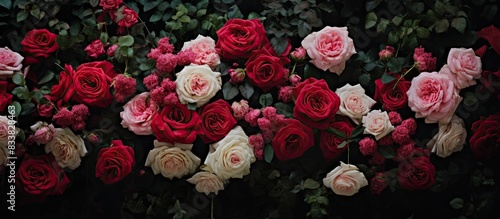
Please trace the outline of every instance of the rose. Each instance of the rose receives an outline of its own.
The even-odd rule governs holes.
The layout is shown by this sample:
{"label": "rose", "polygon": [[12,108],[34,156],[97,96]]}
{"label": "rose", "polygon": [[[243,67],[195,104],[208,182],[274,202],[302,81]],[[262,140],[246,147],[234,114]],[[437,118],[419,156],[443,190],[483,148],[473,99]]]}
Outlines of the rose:
{"label": "rose", "polygon": [[397,81],[393,81],[389,83],[384,84],[381,79],[375,80],[375,93],[374,97],[378,102],[382,103],[384,110],[397,110],[402,108],[406,106],[408,99],[407,92],[411,85],[411,82],[407,81],[402,77],[400,81],[394,86]]}
{"label": "rose", "polygon": [[129,146],[123,145],[122,140],[112,140],[110,147],[104,148],[101,149],[98,154],[97,159],[95,176],[100,179],[103,183],[108,184],[113,184],[119,181],[131,173],[133,167],[135,163],[134,150]]}
{"label": "rose", "polygon": [[65,173],[56,163],[51,155],[34,156],[26,154],[16,174],[16,187],[26,194],[39,196],[56,195],[62,194],[69,184],[70,182]]}
{"label": "rose", "polygon": [[81,158],[87,154],[87,150],[85,147],[84,141],[81,137],[77,136],[68,128],[56,128],[56,134],[52,140],[45,145],[45,152],[53,154],[58,164],[63,168],[75,169],[80,166]]}
{"label": "rose", "polygon": [[221,78],[221,74],[218,72],[213,72],[208,65],[190,65],[184,67],[180,72],[176,74],[176,92],[178,96],[181,103],[186,104],[195,104],[199,107],[208,102],[221,88],[222,83]]}
{"label": "rose", "polygon": [[385,136],[394,130],[394,126],[391,123],[388,115],[386,111],[382,112],[381,110],[373,110],[370,112],[365,116],[363,116],[362,121],[364,128],[365,126],[364,133],[365,134],[373,134],[377,141],[378,140]]}
{"label": "rose", "polygon": [[500,115],[497,114],[489,116],[485,119],[474,122],[471,129],[473,134],[469,141],[471,149],[476,158],[481,159],[491,159],[500,149]]}
{"label": "rose", "polygon": [[447,60],[447,65],[443,66],[443,69],[438,73],[443,73],[449,76],[457,88],[462,89],[476,84],[476,81],[473,79],[480,79],[482,71],[482,67],[481,58],[475,55],[474,49],[456,48],[452,48],[449,52]]}
{"label": "rose", "polygon": [[460,118],[454,115],[449,123],[445,124],[441,123],[439,125],[439,131],[427,144],[427,148],[432,148],[432,152],[434,152],[439,156],[444,158],[450,155],[455,152],[461,151],[465,143],[467,135],[467,131],[464,127],[464,121]]}
{"label": "rose", "polygon": [[347,164],[340,162],[340,166],[338,166],[326,175],[326,177],[322,180],[326,188],[331,188],[334,193],[338,195],[349,196],[356,194],[359,190],[361,188],[368,185],[368,182],[364,175],[358,169],[355,165]]}
{"label": "rose", "polygon": [[199,172],[192,176],[191,178],[187,179],[188,182],[194,184],[197,191],[201,193],[205,193],[207,196],[211,193],[215,193],[217,195],[219,190],[224,190],[224,181],[215,175],[211,173],[202,171],[204,172]]}
{"label": "rose", "polygon": [[196,140],[197,132],[199,128],[200,124],[200,120],[198,114],[194,111],[188,109],[187,106],[179,103],[166,105],[160,113],[155,115],[151,123],[151,128],[157,138],[159,142],[167,142],[172,144],[176,143],[180,143],[191,144]]}
{"label": "rose", "polygon": [[235,69],[229,69],[228,72],[230,76],[230,78],[229,82],[234,84],[236,84],[234,85],[243,83],[246,76],[246,74],[245,69],[239,68]]}
{"label": "rose", "polygon": [[118,48],[118,44],[115,44],[111,46],[107,49],[106,55],[107,53],[107,56],[112,57],[114,57],[116,49]]}
{"label": "rose", "polygon": [[269,91],[271,88],[276,87],[284,83],[288,80],[288,70],[284,67],[289,61],[289,59],[281,58],[273,55],[272,47],[268,48],[264,48],[254,51],[250,57],[247,61],[245,65],[248,78],[253,85],[261,88],[265,92]]}
{"label": "rose", "polygon": [[215,48],[220,49],[220,53],[223,58],[234,60],[240,58],[248,58],[253,50],[261,48],[265,44],[269,43],[266,36],[266,32],[263,25],[259,19],[243,20],[245,19],[232,18],[227,21],[216,33],[218,37],[218,40]]}
{"label": "rose", "polygon": [[201,160],[189,150],[192,145],[187,146],[183,146],[185,150],[179,147],[175,147],[171,144],[155,141],[154,144],[155,148],[150,151],[145,162],[145,166],[150,166],[155,174],[161,173],[165,177],[170,179],[177,178],[181,178],[189,174],[193,174],[195,172],[201,161]]}
{"label": "rose", "polygon": [[211,145],[211,149],[205,160],[205,166],[204,170],[215,174],[223,180],[226,180],[230,178],[240,178],[250,173],[250,164],[256,161],[253,151],[248,142],[248,137],[240,126],[237,126],[230,131],[223,139]]}
{"label": "rose", "polygon": [[310,34],[304,38],[301,44],[307,51],[312,63],[318,68],[324,71],[328,70],[339,75],[343,72],[346,62],[352,55],[356,53],[352,39],[348,37],[347,27],[334,27],[326,26],[321,30]]}
{"label": "rose", "polygon": [[[319,145],[325,159],[330,160],[334,159],[347,149],[347,147],[338,148],[339,145],[347,139],[339,137],[325,130],[320,132]],[[338,130],[345,134],[349,137],[354,129],[353,125],[347,121],[335,121],[330,124],[331,128]]]}
{"label": "rose", "polygon": [[121,11],[122,16],[117,16],[117,18],[120,17],[122,18],[116,21],[119,27],[130,27],[138,22],[138,14],[132,9],[125,6],[123,10],[124,11]]}
{"label": "rose", "polygon": [[9,93],[7,91],[8,82],[6,81],[0,81],[0,112],[2,112],[6,107],[12,103],[12,98],[13,96]]}
{"label": "rose", "polygon": [[290,120],[289,123],[278,131],[272,140],[272,145],[275,154],[277,158],[281,161],[283,161],[300,157],[303,153],[314,145],[314,135],[312,129],[303,124],[297,120]]}
{"label": "rose", "polygon": [[352,87],[349,83],[344,86],[338,89],[334,92],[340,97],[341,103],[337,114],[347,116],[353,120],[357,125],[361,120],[362,116],[368,113],[370,109],[376,102],[371,98],[365,94],[365,90],[358,84]]}
{"label": "rose", "polygon": [[295,61],[297,62],[301,62],[305,60],[307,57],[307,52],[303,47],[299,47],[294,50],[294,51],[290,53],[290,57]]}
{"label": "rose", "polygon": [[4,47],[6,48],[0,48],[0,77],[5,76],[9,76],[13,75],[14,71],[20,71],[22,67],[22,62],[24,58],[24,57],[19,54],[19,53],[11,51],[8,47]]}
{"label": "rose", "polygon": [[124,105],[124,111],[120,112],[120,116],[122,119],[121,125],[126,128],[133,132],[137,135],[149,135],[153,133],[151,127],[151,123],[154,116],[159,110],[158,106],[149,96],[149,92],[143,92],[133,98],[128,102]]}
{"label": "rose", "polygon": [[225,137],[236,125],[237,123],[235,119],[232,114],[232,110],[230,105],[225,101],[221,99],[206,105],[200,109],[199,113],[201,121],[201,133],[199,134],[204,143],[210,143],[218,141]]}
{"label": "rose", "polygon": [[422,156],[415,158],[409,162],[401,162],[399,166],[399,170],[397,175],[399,183],[404,189],[411,190],[418,190],[418,189],[422,190],[430,188],[434,184],[436,171],[435,168],[427,157]]}
{"label": "rose", "polygon": [[24,38],[21,42],[22,48],[21,52],[25,52],[31,56],[25,58],[25,64],[36,64],[40,62],[38,59],[43,58],[47,58],[51,54],[56,51],[59,47],[56,41],[57,35],[50,32],[46,29],[39,30],[35,29],[27,32]]}
{"label": "rose", "polygon": [[311,128],[323,129],[327,129],[330,123],[334,120],[336,112],[338,111],[341,101],[337,94],[330,90],[325,80],[318,80],[312,77],[310,77],[292,89],[292,94],[296,100],[294,109],[293,110],[293,116]]}
{"label": "rose", "polygon": [[118,9],[123,2],[123,0],[100,0],[99,6],[100,5],[104,10],[117,9]]}
{"label": "rose", "polygon": [[434,71],[436,68],[436,62],[437,58],[432,56],[432,53],[425,52],[425,48],[420,47],[419,48],[415,48],[414,52],[413,57],[415,64],[414,64],[419,71],[423,72],[430,71]]}
{"label": "rose", "polygon": [[113,100],[113,96],[110,91],[110,87],[114,76],[116,76],[116,71],[108,69],[111,64],[107,61],[101,61],[97,62],[86,63],[79,66],[73,74],[72,80],[73,78],[74,94],[73,99],[78,102],[86,104],[92,106],[102,107],[103,108],[108,106]]}
{"label": "rose", "polygon": [[33,136],[34,140],[38,145],[43,144],[45,144],[49,142],[53,139],[53,136],[57,133],[56,130],[52,124],[50,124],[50,125],[45,122],[38,121],[38,122],[31,126],[30,129],[35,132]]}
{"label": "rose", "polygon": [[103,54],[105,53],[104,46],[100,39],[96,39],[84,49],[90,57],[94,58],[98,58],[98,56]]}
{"label": "rose", "polygon": [[393,57],[395,50],[395,48],[390,46],[386,46],[385,49],[381,50],[378,54],[380,60],[384,61],[388,61],[391,57]]}
{"label": "rose", "polygon": [[375,194],[380,195],[382,192],[388,185],[387,179],[385,177],[383,173],[376,173],[376,174],[370,181],[370,190],[372,194]]}
{"label": "rose", "polygon": [[220,64],[220,59],[216,49],[215,48],[215,41],[210,37],[206,37],[199,34],[196,39],[190,41],[184,42],[183,46],[181,51],[185,51],[189,49],[197,55],[193,63],[199,65],[209,65],[213,69]]}
{"label": "rose", "polygon": [[496,95],[497,100],[500,100],[500,71],[494,72],[486,70],[482,72],[481,80],[480,78],[483,87],[489,90],[492,94]]}
{"label": "rose", "polygon": [[13,130],[12,128],[13,128],[16,122],[17,121],[11,120],[6,116],[0,116],[0,147],[4,146],[7,147],[9,141],[13,141],[16,139],[11,139],[13,138],[8,136],[12,136],[12,134],[18,135],[17,134],[17,129]]}
{"label": "rose", "polygon": [[421,118],[425,117],[425,123],[434,123],[438,122],[445,123],[449,122],[455,110],[462,99],[459,95],[458,91],[455,88],[453,83],[448,76],[434,72],[431,73],[423,72],[412,80],[411,85],[407,93],[408,99],[408,104],[412,111],[416,112],[416,118]]}
{"label": "rose", "polygon": [[242,100],[238,102],[234,101],[231,106],[231,109],[232,107],[234,117],[238,120],[240,120],[244,119],[246,114],[248,113],[250,109],[247,100],[242,99]]}
{"label": "rose", "polygon": [[70,100],[74,93],[73,79],[72,79],[75,72],[72,67],[71,65],[66,64],[65,67],[64,71],[61,71],[59,75],[59,81],[57,85],[52,86],[50,94],[49,93],[51,102],[55,102],[58,107],[60,107],[66,103]]}

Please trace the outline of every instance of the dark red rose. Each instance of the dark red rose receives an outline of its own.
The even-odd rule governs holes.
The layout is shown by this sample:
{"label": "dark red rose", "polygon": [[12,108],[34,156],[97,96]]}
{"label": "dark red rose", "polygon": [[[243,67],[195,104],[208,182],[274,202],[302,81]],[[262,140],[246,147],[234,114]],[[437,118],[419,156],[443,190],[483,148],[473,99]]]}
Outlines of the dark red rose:
{"label": "dark red rose", "polygon": [[246,63],[246,73],[250,81],[253,85],[261,88],[265,92],[269,91],[271,88],[276,87],[284,83],[288,80],[288,70],[284,66],[289,58],[282,58],[272,55],[270,51],[266,48],[262,48],[262,49],[254,51]]}
{"label": "dark red rose", "polygon": [[56,41],[57,35],[50,32],[46,29],[39,30],[35,29],[26,33],[24,38],[21,42],[22,48],[21,52],[24,52],[30,56],[25,57],[25,63],[28,65],[32,64],[36,64],[41,62],[37,59],[46,58],[58,49],[59,47]]}
{"label": "dark red rose", "polygon": [[469,141],[471,149],[476,158],[481,159],[491,159],[494,155],[500,151],[500,114],[491,115],[484,120],[479,120],[473,123],[471,128],[473,135]]}
{"label": "dark red rose", "polygon": [[96,166],[96,177],[100,179],[103,183],[108,184],[113,184],[119,181],[131,173],[135,162],[135,154],[133,149],[129,146],[123,145],[122,140],[113,140],[110,147],[104,148],[101,149],[98,154]]}
{"label": "dark red rose", "polygon": [[73,78],[74,72],[73,68],[69,65],[65,65],[65,70],[61,72],[60,71],[59,79],[59,83],[56,85],[52,86],[50,94],[50,100],[55,103],[56,103],[57,107],[60,107],[66,103],[70,100],[74,93]]}
{"label": "dark red rose", "polygon": [[6,81],[0,81],[0,112],[3,112],[4,110],[7,106],[8,105],[12,103],[12,98],[13,96],[9,93],[7,91],[7,86],[8,82]]}
{"label": "dark red rose", "polygon": [[[340,155],[347,150],[347,146],[341,147],[343,148],[338,148],[338,144],[339,145],[347,139],[336,136],[336,135],[325,130],[320,132],[319,145],[324,155],[325,159],[329,160],[334,159]],[[337,121],[331,123],[330,127],[338,130],[344,133],[349,137],[354,129],[354,126],[350,122],[346,121]]]}
{"label": "dark red rose", "polygon": [[382,192],[388,185],[387,180],[384,175],[385,174],[378,172],[380,173],[376,173],[376,174],[370,181],[370,190],[372,194],[375,194],[380,195]]}
{"label": "dark red rose", "polygon": [[399,167],[398,176],[398,180],[400,184],[404,189],[411,190],[416,190],[420,189],[422,190],[430,188],[434,184],[436,171],[435,168],[428,158],[421,156],[422,157],[417,157],[407,162],[401,162]]}
{"label": "dark red rose", "polygon": [[67,177],[64,171],[57,163],[52,155],[48,154],[40,156],[33,156],[26,154],[16,174],[16,186],[23,192],[30,195],[43,196],[62,194],[70,183],[70,181]]}
{"label": "dark red rose", "polygon": [[178,102],[178,103],[166,105],[160,113],[155,115],[152,121],[151,126],[152,130],[156,136],[157,140],[161,142],[165,142],[173,144],[175,143],[192,144],[196,139],[197,134],[201,125],[200,119],[196,111],[189,110],[186,105],[184,105]]}
{"label": "dark red rose", "polygon": [[333,121],[340,105],[340,98],[336,93],[330,90],[324,79],[318,80],[312,77],[310,77],[292,89],[292,94],[296,100],[293,112],[293,116],[310,127],[323,130],[328,128],[330,123]]}
{"label": "dark red rose", "polygon": [[206,105],[201,108],[199,113],[201,121],[201,131],[199,134],[204,143],[211,143],[216,142],[220,140],[226,136],[231,130],[231,129],[235,127],[237,123],[235,119],[232,114],[232,107],[225,101],[221,99]]}
{"label": "dark red rose", "polygon": [[274,137],[272,141],[272,145],[275,154],[277,158],[281,161],[283,161],[300,157],[305,151],[314,145],[314,137],[312,129],[303,124],[300,121],[292,119],[294,120],[289,120],[289,124],[279,130]]}
{"label": "dark red rose", "polygon": [[74,73],[72,78],[73,80],[74,91],[73,100],[82,103],[89,105],[89,106],[106,107],[111,104],[113,100],[113,96],[110,91],[110,87],[114,76],[116,76],[116,72],[112,68],[112,64],[106,61],[100,61],[98,62],[85,63],[79,66]]}
{"label": "dark red rose", "polygon": [[381,79],[375,80],[375,100],[383,104],[384,110],[397,110],[402,108],[406,106],[408,101],[407,92],[411,85],[411,81],[405,81],[403,77],[394,88],[395,80],[387,84],[383,84]]}
{"label": "dark red rose", "polygon": [[123,2],[123,0],[100,0],[99,6],[100,5],[104,10],[117,9],[118,9]]}
{"label": "dark red rose", "polygon": [[480,81],[481,81],[482,87],[486,88],[489,92],[496,96],[497,100],[500,100],[500,71],[494,72],[486,70],[482,72],[482,73]]}
{"label": "dark red rose", "polygon": [[266,35],[266,32],[263,25],[259,19],[255,19],[247,20],[234,18],[229,20],[217,31],[218,39],[215,48],[220,49],[220,53],[223,58],[230,59],[246,58],[250,57],[252,51],[256,49],[260,49],[261,47],[269,42]]}

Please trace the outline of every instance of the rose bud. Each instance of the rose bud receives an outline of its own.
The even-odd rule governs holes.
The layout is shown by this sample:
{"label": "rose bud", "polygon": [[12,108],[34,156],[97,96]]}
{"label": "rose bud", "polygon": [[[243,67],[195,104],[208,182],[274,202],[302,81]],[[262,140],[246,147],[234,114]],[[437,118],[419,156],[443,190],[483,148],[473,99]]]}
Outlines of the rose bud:
{"label": "rose bud", "polygon": [[380,59],[380,60],[384,61],[388,61],[390,58],[394,56],[395,49],[394,48],[390,46],[386,46],[385,49],[381,50],[378,54],[378,55]]}
{"label": "rose bud", "polygon": [[229,72],[231,78],[230,81],[231,83],[236,84],[242,83],[246,75],[245,70],[246,69],[238,68],[236,69],[230,69]]}
{"label": "rose bud", "polygon": [[305,60],[307,57],[307,52],[303,47],[299,47],[294,50],[294,51],[290,53],[290,57],[295,61],[297,62],[301,62]]}

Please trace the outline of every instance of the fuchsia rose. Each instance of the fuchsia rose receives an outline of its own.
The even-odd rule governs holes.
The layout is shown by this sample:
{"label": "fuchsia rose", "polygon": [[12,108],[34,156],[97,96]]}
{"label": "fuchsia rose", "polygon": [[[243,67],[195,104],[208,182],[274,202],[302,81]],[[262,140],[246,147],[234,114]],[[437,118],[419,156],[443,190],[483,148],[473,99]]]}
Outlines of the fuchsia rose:
{"label": "fuchsia rose", "polygon": [[107,61],[97,61],[79,65],[73,75],[73,84],[74,94],[72,99],[78,102],[86,104],[90,106],[107,107],[113,100],[113,96],[110,91],[110,87],[114,77],[116,76],[116,72],[113,68],[113,65]]}
{"label": "fuchsia rose", "polygon": [[447,123],[451,120],[455,110],[462,99],[460,96],[453,83],[448,76],[434,72],[431,73],[423,72],[418,76],[412,79],[411,85],[407,93],[408,99],[408,104],[412,111],[416,112],[416,118],[425,118],[425,123],[434,123],[438,122]]}
{"label": "fuchsia rose", "polygon": [[151,126],[152,119],[159,109],[158,105],[149,97],[149,92],[143,92],[133,98],[128,102],[124,106],[124,111],[120,113],[120,117],[123,119],[121,123],[123,127],[128,129],[138,135],[149,135],[153,133]]}
{"label": "fuchsia rose", "polygon": [[26,154],[16,174],[16,185],[23,192],[30,195],[43,196],[62,194],[66,189],[70,182],[62,168],[58,166],[52,155],[33,156]]}
{"label": "fuchsia rose", "polygon": [[123,17],[120,19],[116,21],[119,27],[130,27],[138,22],[138,14],[132,9],[125,6],[122,12]]}
{"label": "fuchsia rose", "polygon": [[105,53],[104,46],[100,39],[96,39],[84,49],[90,57],[94,58],[98,58],[98,56],[103,54]]}
{"label": "fuchsia rose", "polygon": [[25,37],[21,42],[22,48],[21,52],[25,52],[31,56],[25,58],[25,64],[36,64],[40,62],[38,59],[45,58],[49,57],[52,53],[56,51],[59,47],[56,41],[57,35],[52,33],[46,29],[39,30],[35,29],[26,33]]}
{"label": "fuchsia rose", "polygon": [[481,77],[482,69],[482,65],[480,57],[476,56],[474,51],[472,49],[456,48],[452,48],[448,54],[447,65],[443,66],[439,73],[448,75],[458,89],[462,89],[476,84],[475,79],[479,79]]}
{"label": "fuchsia rose", "polygon": [[254,51],[246,63],[246,73],[251,83],[256,86],[261,88],[265,92],[269,91],[271,88],[276,87],[284,83],[288,80],[288,70],[284,66],[289,62],[289,58],[281,58],[272,54],[275,52],[270,48],[262,48],[262,49]]}
{"label": "fuchsia rose", "polygon": [[332,27],[328,26],[317,32],[314,32],[305,37],[301,44],[307,51],[312,63],[318,68],[324,71],[328,70],[339,75],[343,72],[346,62],[352,55],[356,53],[352,39],[348,35],[347,27]]}
{"label": "fuchsia rose", "polygon": [[99,6],[100,5],[104,10],[117,9],[118,9],[123,2],[123,0],[100,0]]}
{"label": "fuchsia rose", "polygon": [[189,49],[197,55],[193,63],[199,65],[209,65],[213,69],[220,64],[220,59],[218,54],[215,48],[215,41],[210,37],[206,37],[199,34],[196,39],[184,43],[181,52]]}
{"label": "fuchsia rose", "polygon": [[220,55],[224,58],[233,60],[239,58],[246,58],[250,57],[252,51],[260,48],[264,45],[269,43],[266,34],[266,32],[263,25],[259,19],[255,19],[247,20],[234,18],[227,21],[222,28],[217,31],[218,40],[215,47],[220,50]]}
{"label": "fuchsia rose", "polygon": [[19,54],[19,53],[11,51],[9,48],[5,47],[6,48],[0,48],[0,78],[4,76],[11,76],[14,72],[15,71],[20,71],[22,67],[22,62],[24,58],[24,57]]}

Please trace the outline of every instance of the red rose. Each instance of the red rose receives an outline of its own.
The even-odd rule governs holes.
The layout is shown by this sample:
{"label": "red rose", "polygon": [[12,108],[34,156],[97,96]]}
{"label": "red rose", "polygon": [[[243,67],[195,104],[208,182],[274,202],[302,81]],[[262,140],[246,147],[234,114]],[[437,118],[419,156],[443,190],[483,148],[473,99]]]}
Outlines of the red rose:
{"label": "red rose", "polygon": [[7,93],[7,81],[0,81],[0,112],[4,112],[3,111],[7,106],[8,105],[12,103],[12,98],[13,96],[9,93]]}
{"label": "red rose", "polygon": [[399,168],[398,176],[398,180],[400,184],[403,188],[408,190],[427,189],[431,187],[434,184],[436,171],[435,168],[427,157],[420,156],[422,157],[417,157],[412,160],[408,162],[401,162]]}
{"label": "red rose", "polygon": [[118,9],[123,2],[123,0],[100,0],[99,6],[100,5],[104,10],[117,9]]}
{"label": "red rose", "polygon": [[33,157],[28,154],[26,154],[16,174],[16,185],[22,191],[31,195],[42,196],[62,194],[70,182],[64,171],[57,163],[51,154]]}
{"label": "red rose", "polygon": [[[325,130],[320,132],[320,138],[319,145],[324,155],[325,159],[329,160],[333,159],[337,157],[342,153],[347,150],[347,146],[340,148],[337,146],[347,139],[339,137],[334,134]],[[331,123],[330,127],[338,130],[344,133],[349,137],[354,129],[354,128],[349,121],[339,121]]]}
{"label": "red rose", "polygon": [[376,174],[370,181],[370,190],[372,194],[375,194],[380,195],[384,189],[388,186],[387,180],[384,175],[383,173],[376,173]]}
{"label": "red rose", "polygon": [[31,56],[25,58],[25,63],[29,65],[30,64],[36,64],[40,62],[38,59],[41,58],[47,58],[51,54],[56,51],[59,47],[56,41],[57,35],[50,32],[46,29],[39,30],[35,29],[26,33],[25,38],[21,41],[22,49],[21,51],[26,53]]}
{"label": "red rose", "polygon": [[161,142],[167,142],[172,144],[176,143],[191,144],[196,140],[197,132],[201,124],[200,119],[196,111],[189,110],[186,105],[182,104],[178,102],[178,103],[166,105],[160,113],[155,115],[152,121],[151,126],[152,130],[156,136],[157,140]]}
{"label": "red rose", "polygon": [[216,142],[220,140],[226,136],[231,130],[231,129],[235,127],[237,123],[235,119],[232,114],[232,108],[225,100],[220,99],[216,101],[211,103],[204,106],[200,109],[201,129],[200,136],[204,143],[211,143]]}
{"label": "red rose", "polygon": [[110,88],[113,78],[116,74],[115,70],[110,70],[109,66],[113,67],[112,64],[106,61],[96,62],[86,63],[79,66],[76,70],[72,77],[74,85],[74,91],[73,100],[82,103],[92,106],[103,107],[107,107],[113,101],[113,97],[110,91]]}
{"label": "red rose", "polygon": [[310,77],[292,89],[292,95],[296,98],[293,116],[305,124],[312,128],[315,128],[323,130],[328,128],[330,123],[333,121],[340,105],[340,98],[336,93],[330,90],[326,82],[322,79],[320,80]]}
{"label": "red rose", "polygon": [[262,48],[262,49],[254,51],[246,63],[246,72],[249,79],[252,84],[261,88],[265,92],[269,91],[271,88],[276,87],[284,83],[288,80],[288,69],[284,68],[284,65],[287,64],[284,59],[282,59],[279,57],[271,55],[271,53],[267,48]]}
{"label": "red rose", "polygon": [[46,95],[45,94],[44,98],[47,102],[45,103],[41,101],[38,103],[37,108],[38,114],[43,117],[50,117],[52,116],[52,112],[54,108],[52,102],[51,104],[50,96]]}
{"label": "red rose", "polygon": [[[129,27],[137,23],[138,19],[138,14],[134,10],[127,7],[124,7],[123,11],[121,11],[121,16],[117,16],[122,18],[116,21],[119,27]],[[120,12],[120,11],[121,10],[117,11]]]}
{"label": "red rose", "polygon": [[500,100],[500,71],[494,72],[486,70],[482,72],[482,73],[480,81],[481,81],[483,87],[489,90],[492,94],[496,96],[497,100]]}
{"label": "red rose", "polygon": [[70,100],[74,93],[73,79],[72,78],[74,74],[74,72],[73,68],[69,65],[65,65],[65,70],[61,72],[60,71],[59,79],[59,83],[56,85],[52,86],[50,94],[50,100],[55,103],[56,103],[57,107],[60,107],[66,103]]}
{"label": "red rose", "polygon": [[227,21],[223,27],[216,32],[218,36],[218,40],[216,44],[216,48],[219,49],[222,57],[227,59],[248,58],[253,50],[261,48],[263,44],[264,45],[268,43],[268,41],[264,27],[259,19],[253,19],[249,20],[239,19],[234,18]]}
{"label": "red rose", "polygon": [[305,151],[314,145],[314,135],[312,129],[303,124],[297,120],[289,120],[289,124],[279,130],[272,140],[272,145],[275,154],[277,158],[281,161],[283,161],[300,157]]}
{"label": "red rose", "polygon": [[491,159],[500,149],[500,114],[491,115],[484,120],[479,120],[473,123],[471,128],[473,135],[469,141],[471,149],[476,158],[481,159]]}
{"label": "red rose", "polygon": [[408,101],[407,92],[411,85],[411,81],[405,81],[403,77],[394,88],[395,80],[387,84],[383,84],[381,79],[375,80],[375,97],[376,101],[381,102],[385,110],[389,110],[390,111],[400,109],[406,106]]}
{"label": "red rose", "polygon": [[113,184],[119,181],[125,177],[132,172],[132,169],[135,163],[134,150],[129,146],[124,146],[121,140],[113,140],[110,147],[104,148],[101,149],[98,154],[96,166],[96,177],[100,179],[103,183],[108,184]]}

